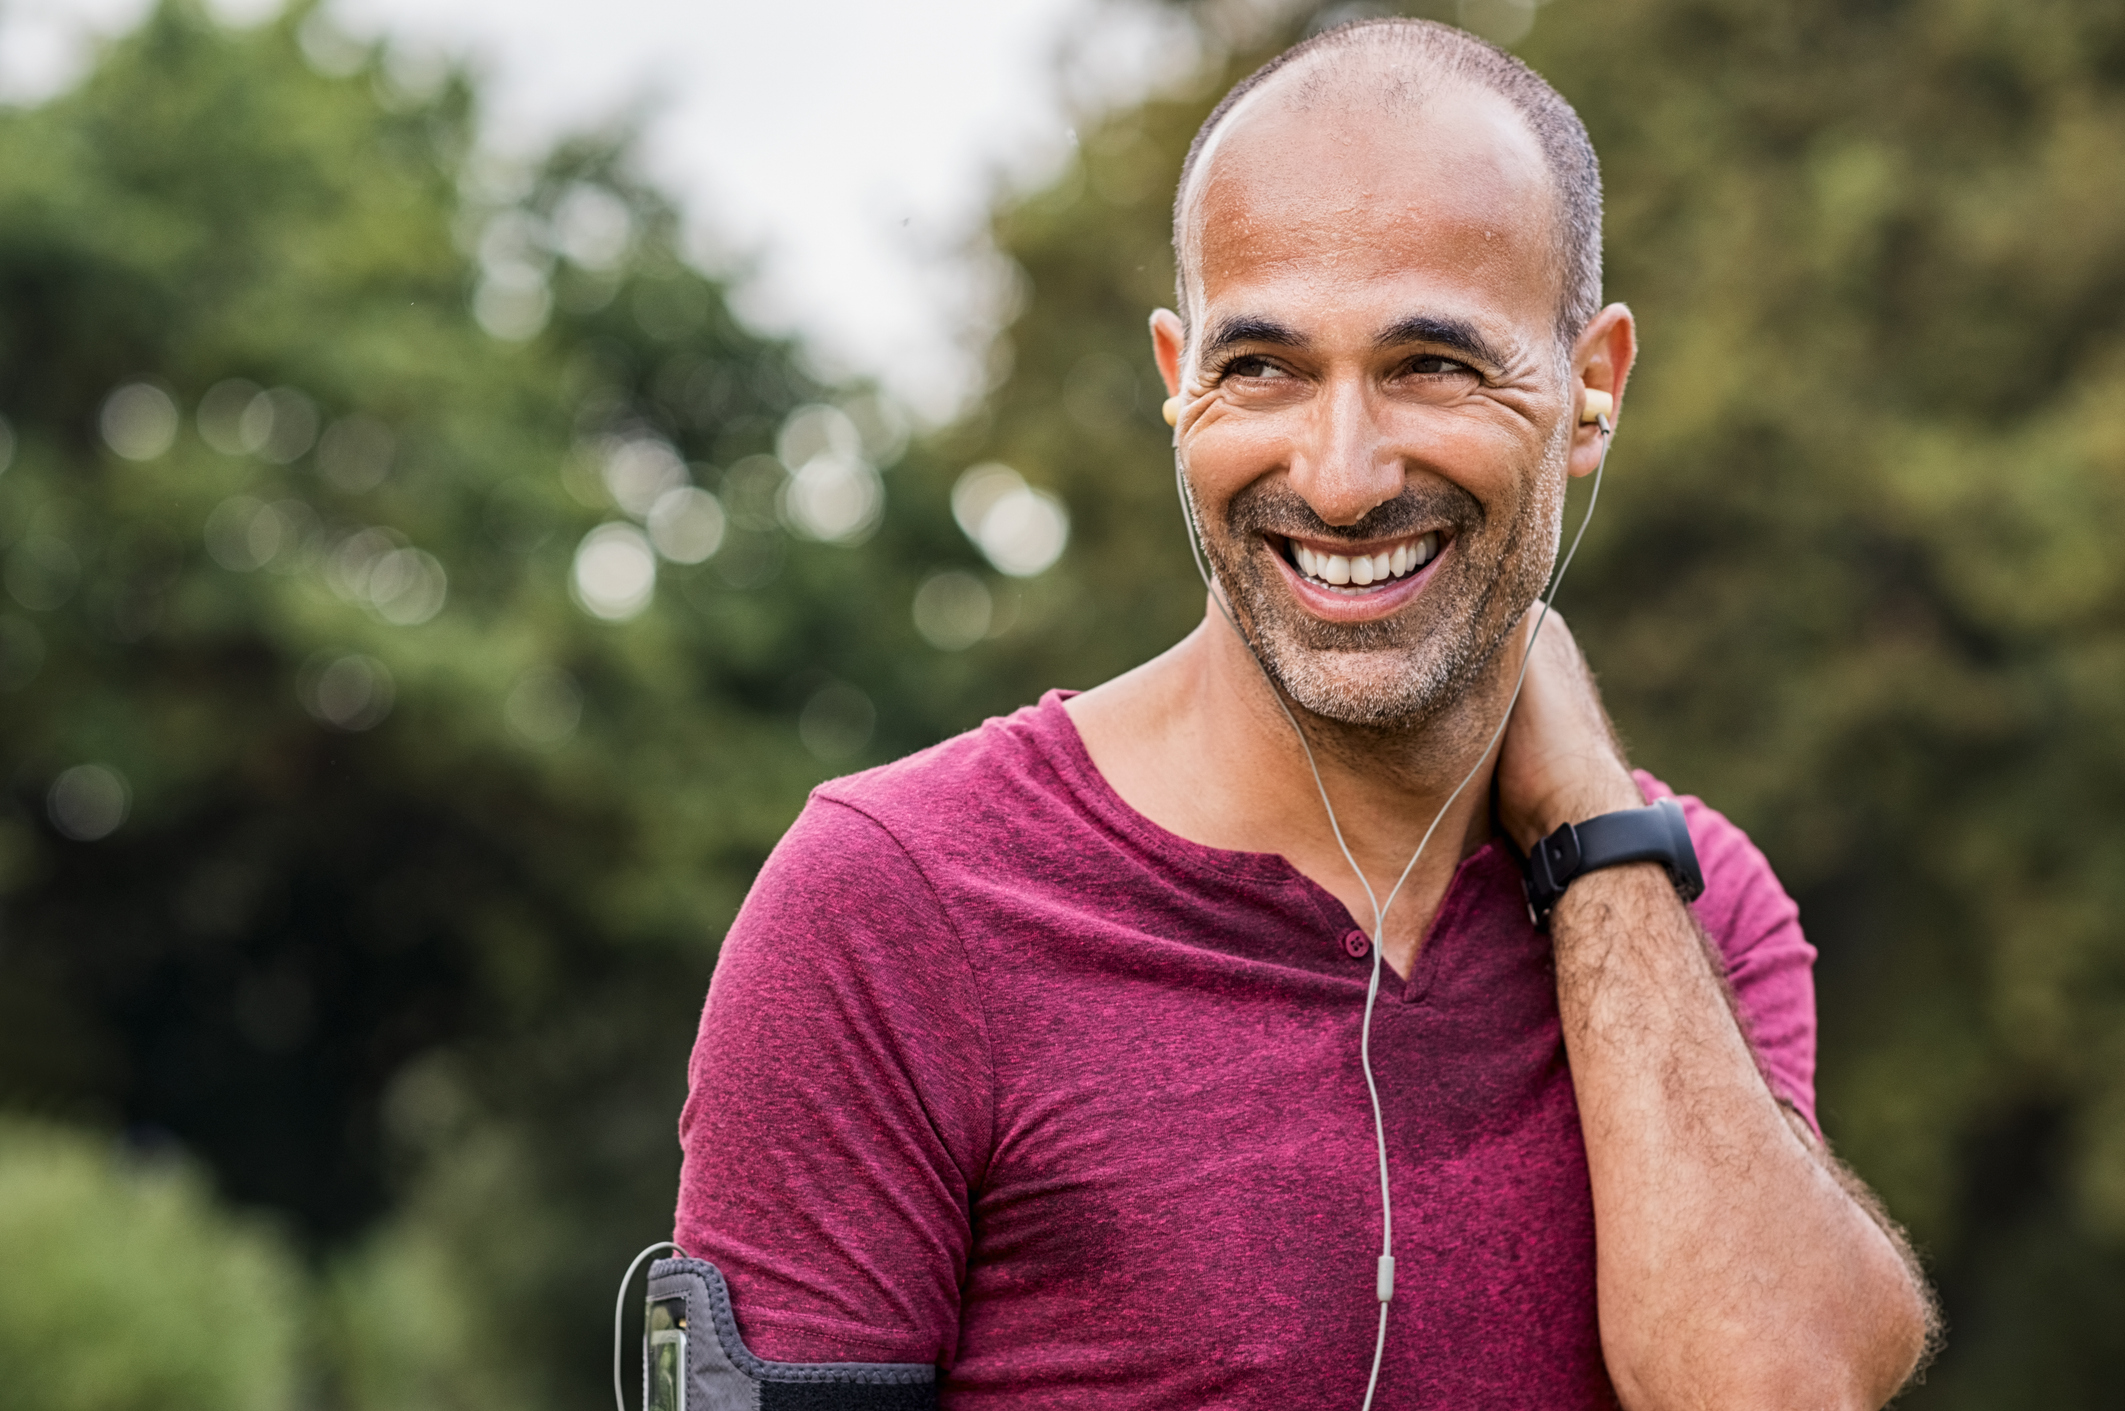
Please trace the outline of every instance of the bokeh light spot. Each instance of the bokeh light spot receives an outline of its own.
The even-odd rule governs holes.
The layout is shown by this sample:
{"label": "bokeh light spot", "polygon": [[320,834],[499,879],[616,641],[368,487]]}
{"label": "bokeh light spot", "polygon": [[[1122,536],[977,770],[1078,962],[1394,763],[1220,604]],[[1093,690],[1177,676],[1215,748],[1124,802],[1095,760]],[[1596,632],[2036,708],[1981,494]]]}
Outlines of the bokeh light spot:
{"label": "bokeh light spot", "polygon": [[553,748],[563,743],[576,731],[582,712],[582,693],[574,677],[562,669],[541,667],[528,671],[513,688],[504,703],[504,722],[521,741],[536,748]]}
{"label": "bokeh light spot", "polygon": [[307,396],[291,388],[279,387],[256,394],[246,408],[239,422],[239,439],[255,447],[255,453],[274,464],[288,464],[301,457],[316,442],[319,418],[316,406]]}
{"label": "bokeh light spot", "polygon": [[988,633],[994,617],[994,600],[987,586],[975,575],[959,570],[947,570],[932,574],[918,588],[912,603],[913,622],[922,638],[941,651],[961,651],[981,640]]}
{"label": "bokeh light spot", "polygon": [[1066,507],[1052,494],[1029,487],[1015,470],[997,462],[970,467],[956,482],[950,502],[956,523],[997,570],[1014,577],[1032,577],[1053,566],[1068,545],[1069,519]]}
{"label": "bokeh light spot", "polygon": [[554,245],[564,257],[582,269],[603,273],[618,266],[627,254],[634,240],[634,219],[626,203],[611,190],[584,182],[571,187],[555,205],[552,220]]}
{"label": "bokeh light spot", "polygon": [[357,73],[370,58],[371,46],[345,33],[322,8],[312,10],[297,29],[297,38],[305,59],[316,72],[331,78],[345,78]]}
{"label": "bokeh light spot", "polygon": [[327,652],[313,656],[298,675],[298,697],[308,713],[319,722],[349,733],[373,729],[387,717],[394,702],[394,682],[387,668],[375,658],[359,653],[336,654]]}
{"label": "bokeh light spot", "polygon": [[678,564],[696,564],[711,558],[721,546],[727,527],[722,507],[713,495],[692,485],[669,490],[657,499],[647,514],[647,527],[652,544],[665,559]]}
{"label": "bokeh light spot", "polygon": [[251,496],[237,495],[221,502],[208,517],[203,535],[209,555],[218,565],[235,572],[250,572],[269,565],[281,571],[293,571],[314,560],[321,527],[315,512],[303,501],[291,499],[268,505]]}
{"label": "bokeh light spot", "polygon": [[395,626],[415,626],[429,621],[439,613],[447,600],[448,575],[439,561],[428,552],[411,547],[393,550],[377,559],[368,574],[365,594],[376,615]]}
{"label": "bokeh light spot", "polygon": [[324,575],[328,588],[345,602],[369,606],[369,578],[375,566],[384,556],[407,545],[405,539],[392,530],[374,527],[350,533],[338,543],[326,559]]}
{"label": "bokeh light spot", "polygon": [[205,545],[210,557],[223,568],[238,572],[248,572],[259,568],[277,552],[279,547],[279,528],[277,519],[264,504],[253,497],[238,495],[222,501],[209,515],[204,530]]}
{"label": "bokeh light spot", "polygon": [[885,488],[877,471],[862,458],[828,450],[813,457],[795,471],[784,491],[783,502],[786,519],[797,533],[825,542],[856,545],[868,537],[882,518]]}
{"label": "bokeh light spot", "polygon": [[506,342],[524,342],[542,332],[552,311],[552,296],[543,271],[526,262],[506,261],[489,266],[473,297],[473,313],[478,323],[491,336]]}
{"label": "bokeh light spot", "polygon": [[616,505],[638,520],[646,517],[653,506],[665,494],[688,483],[688,473],[682,460],[668,443],[654,438],[615,439],[605,448],[600,477]]}
{"label": "bokeh light spot", "polygon": [[318,444],[317,465],[321,476],[335,488],[346,493],[362,493],[378,487],[390,472],[396,441],[390,429],[375,419],[357,414],[338,419],[325,431]]}
{"label": "bokeh light spot", "polygon": [[830,453],[852,458],[862,457],[866,452],[862,435],[852,418],[838,408],[821,404],[808,404],[791,411],[777,434],[775,456],[786,466],[798,468],[817,456]]}
{"label": "bokeh light spot", "polygon": [[637,615],[653,600],[657,563],[651,544],[641,531],[632,524],[611,522],[591,530],[580,543],[573,564],[570,583],[575,601],[589,613],[608,621],[625,621]]}
{"label": "bokeh light spot", "polygon": [[898,461],[907,447],[911,431],[907,416],[897,403],[881,395],[862,394],[841,402],[839,409],[855,429],[860,440],[861,454],[881,469],[890,467]]}
{"label": "bokeh light spot", "polygon": [[270,403],[263,418],[246,415],[264,390],[247,379],[235,378],[216,383],[202,398],[196,416],[196,423],[202,439],[212,449],[225,455],[254,455],[261,449],[270,430]]}
{"label": "bokeh light spot", "polygon": [[99,413],[99,429],[106,444],[117,454],[131,461],[153,460],[170,450],[181,422],[175,402],[163,388],[147,382],[135,382],[118,387],[105,398]]}
{"label": "bokeh light spot", "polygon": [[71,767],[57,776],[47,796],[47,810],[52,823],[61,834],[76,841],[96,841],[108,836],[124,823],[130,809],[130,791],[126,780],[118,771],[102,764],[89,763]]}

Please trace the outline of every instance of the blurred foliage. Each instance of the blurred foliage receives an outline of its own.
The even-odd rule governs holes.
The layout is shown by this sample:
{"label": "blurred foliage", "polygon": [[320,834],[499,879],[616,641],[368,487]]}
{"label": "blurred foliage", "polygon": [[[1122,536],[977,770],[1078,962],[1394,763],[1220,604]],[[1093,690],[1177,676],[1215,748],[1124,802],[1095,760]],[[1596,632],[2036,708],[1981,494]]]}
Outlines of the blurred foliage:
{"label": "blurred foliage", "polygon": [[0,1337],[0,1407],[10,1411],[275,1411],[292,1403],[304,1313],[299,1274],[270,1230],[237,1221],[218,1208],[202,1175],[176,1158],[122,1154],[108,1145],[46,1125],[0,1119]]}
{"label": "blurred foliage", "polygon": [[[1166,203],[1186,140],[1223,87],[1301,31],[1367,7],[1298,14],[1236,0],[1168,7],[1192,76],[1137,105],[1080,115],[1078,156],[1047,188],[1000,196],[993,233],[1026,298],[997,345],[995,389],[964,421],[907,449],[865,388],[821,385],[792,348],[746,331],[683,255],[674,211],[631,173],[626,132],[570,144],[523,172],[474,154],[475,93],[334,37],[308,10],[239,34],[172,0],[62,99],[0,116],[0,399],[15,449],[0,486],[0,1103],[196,1151],[228,1199],[281,1211],[311,1268],[313,1400],[339,1406],[559,1406],[602,1395],[609,1285],[634,1249],[669,1226],[684,1057],[719,937],[759,862],[817,779],[921,746],[1056,685],[1087,686],[1169,646],[1199,618],[1143,320],[1172,294]],[[2109,553],[2125,504],[2125,14],[2103,2],[1467,0],[1426,11],[1503,34],[1582,109],[1607,166],[1610,294],[1635,306],[1645,340],[1598,520],[1563,598],[1640,760],[1749,827],[1799,897],[1823,958],[1823,1114],[1834,1140],[1914,1228],[1949,1301],[1950,1350],[1911,1406],[2101,1405],[2125,1368],[2125,864],[2122,573]],[[705,563],[663,562],[640,615],[608,621],[570,599],[571,565],[593,529],[647,563],[634,523],[677,466],[720,499],[728,533]],[[993,573],[947,506],[963,469],[1001,461],[1069,506],[1071,546],[1056,568],[1021,579]],[[819,447],[881,470],[883,511],[828,543],[789,479]],[[281,1351],[248,1356],[270,1398]]]}
{"label": "blurred foliage", "polygon": [[[500,1403],[509,1365],[556,1406],[598,1394],[611,1284],[635,1248],[669,1228],[685,1058],[723,925],[812,782],[936,737],[894,694],[925,653],[907,611],[920,567],[980,561],[933,502],[927,522],[890,497],[877,537],[857,548],[800,539],[776,517],[784,470],[767,458],[792,411],[829,396],[786,347],[739,328],[716,285],[684,264],[674,212],[628,173],[625,133],[566,146],[526,172],[471,157],[472,92],[338,40],[305,10],[251,32],[222,29],[189,2],[164,4],[56,102],[0,115],[0,399],[13,460],[0,478],[0,898],[0,1099],[20,1110],[174,1137],[209,1162],[227,1197],[286,1211],[306,1252],[334,1266],[348,1391],[381,1406]],[[613,502],[675,475],[723,492],[728,532],[705,564],[662,563],[648,610],[609,622],[570,601],[571,565],[586,532],[632,521]],[[837,389],[868,454],[889,463],[900,438],[862,389]],[[456,1279],[425,1296],[479,1329],[479,1346],[439,1347],[446,1326],[399,1293],[437,1270]],[[418,1332],[395,1352],[362,1340]]]}

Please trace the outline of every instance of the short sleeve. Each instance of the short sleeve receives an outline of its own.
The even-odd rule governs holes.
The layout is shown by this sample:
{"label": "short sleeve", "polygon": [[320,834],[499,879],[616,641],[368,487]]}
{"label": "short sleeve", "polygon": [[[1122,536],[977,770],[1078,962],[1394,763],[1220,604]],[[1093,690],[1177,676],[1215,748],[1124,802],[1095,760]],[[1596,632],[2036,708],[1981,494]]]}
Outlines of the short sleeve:
{"label": "short sleeve", "polygon": [[1817,1031],[1813,968],[1816,952],[1802,933],[1798,907],[1784,890],[1766,858],[1739,827],[1694,796],[1676,796],[1664,783],[1641,771],[1636,774],[1645,798],[1676,797],[1683,810],[1705,880],[1705,891],[1691,908],[1724,957],[1727,977],[1745,1031],[1756,1052],[1760,1068],[1774,1094],[1797,1110],[1819,1135],[1814,1084]]}
{"label": "short sleeve", "polygon": [[674,1240],[689,1254],[716,1264],[730,1286],[739,1331],[756,1353],[773,1360],[922,1362],[949,1368],[959,1337],[959,1296],[971,1245],[970,1208],[993,1132],[993,1088],[982,1008],[961,945],[920,871],[886,829],[848,806],[815,796],[765,865],[724,944],[704,1008],[679,1129],[684,1156]]}

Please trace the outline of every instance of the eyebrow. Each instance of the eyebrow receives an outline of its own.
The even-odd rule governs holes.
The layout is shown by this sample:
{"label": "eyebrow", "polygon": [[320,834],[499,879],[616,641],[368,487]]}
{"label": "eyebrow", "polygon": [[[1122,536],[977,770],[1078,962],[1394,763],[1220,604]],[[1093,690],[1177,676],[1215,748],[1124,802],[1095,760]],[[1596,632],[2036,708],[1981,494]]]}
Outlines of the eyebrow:
{"label": "eyebrow", "polygon": [[1282,347],[1303,347],[1306,340],[1294,329],[1270,319],[1251,316],[1233,316],[1218,320],[1207,332],[1200,356],[1206,360],[1213,360],[1228,349],[1241,344],[1263,344]]}
{"label": "eyebrow", "polygon": [[[1454,318],[1414,315],[1399,320],[1380,333],[1373,342],[1376,349],[1385,350],[1416,344],[1427,344],[1445,349],[1492,370],[1506,366],[1507,358],[1469,322]],[[1208,328],[1200,356],[1210,362],[1232,347],[1248,344],[1298,348],[1308,342],[1298,331],[1273,319],[1245,315],[1223,318]]]}
{"label": "eyebrow", "polygon": [[1458,353],[1470,361],[1494,369],[1503,368],[1509,360],[1471,324],[1459,319],[1415,315],[1398,321],[1380,334],[1375,341],[1376,349],[1384,350],[1411,344],[1430,344]]}

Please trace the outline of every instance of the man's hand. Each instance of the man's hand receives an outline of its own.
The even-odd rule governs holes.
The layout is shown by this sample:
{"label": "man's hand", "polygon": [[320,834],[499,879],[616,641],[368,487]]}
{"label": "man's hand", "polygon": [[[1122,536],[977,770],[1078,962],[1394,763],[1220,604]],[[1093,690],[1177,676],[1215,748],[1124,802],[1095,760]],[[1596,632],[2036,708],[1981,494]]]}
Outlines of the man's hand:
{"label": "man's hand", "polygon": [[[1498,766],[1500,813],[1505,827],[1524,852],[1565,822],[1578,823],[1604,813],[1640,807],[1645,803],[1630,775],[1587,664],[1562,615],[1552,612],[1536,638],[1521,692],[1508,726]],[[1542,616],[1540,604],[1526,615],[1520,630],[1523,644]]]}

